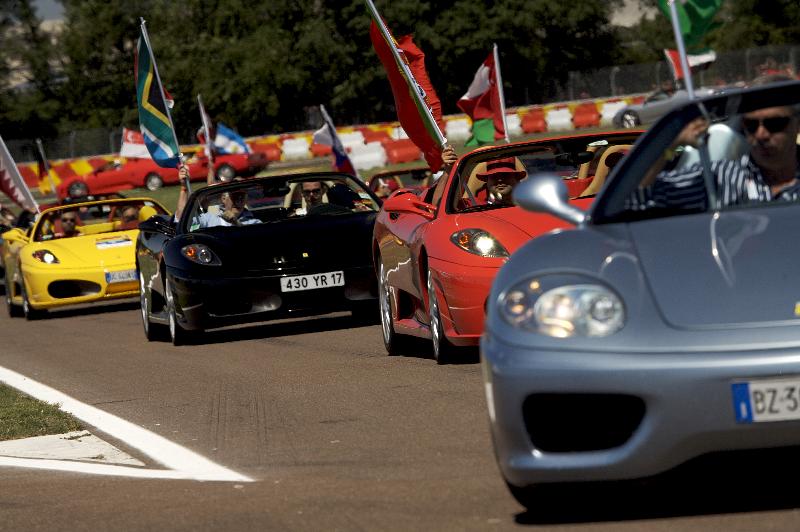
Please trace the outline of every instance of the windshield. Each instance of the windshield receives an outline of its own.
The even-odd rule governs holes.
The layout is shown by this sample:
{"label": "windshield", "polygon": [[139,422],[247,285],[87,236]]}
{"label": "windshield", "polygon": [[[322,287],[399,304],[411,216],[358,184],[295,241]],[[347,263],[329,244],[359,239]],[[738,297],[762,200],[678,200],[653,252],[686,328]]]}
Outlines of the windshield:
{"label": "windshield", "polygon": [[[614,189],[612,198],[604,206],[608,212],[599,212],[599,221],[610,214],[615,222],[756,206],[779,202],[792,202],[800,200],[798,135],[800,131],[800,84],[783,85],[786,90],[768,91],[764,89],[720,97],[706,102],[702,109],[695,103],[665,120],[653,134],[652,142],[643,144],[623,171],[620,186]],[[707,153],[707,164],[703,164],[703,153]]]}
{"label": "windshield", "polygon": [[125,201],[76,205],[47,210],[40,217],[33,236],[33,241],[45,241],[55,239],[77,237],[129,230],[138,229],[138,224],[156,214],[166,214],[165,210],[155,202],[146,200],[125,200]]}
{"label": "windshield", "polygon": [[570,198],[588,197],[595,195],[605,181],[606,177],[632,146],[639,134],[635,132],[592,134],[543,141],[476,154],[464,162],[459,169],[459,174],[453,182],[449,202],[449,211],[456,212],[513,206],[512,193],[515,186],[521,181],[538,172],[554,173],[562,178],[567,185]]}
{"label": "windshield", "polygon": [[320,174],[297,177],[290,176],[243,180],[224,187],[210,187],[201,191],[194,199],[188,219],[188,231],[192,232],[209,227],[227,227],[259,224],[310,217],[355,215],[359,213],[379,211],[379,204],[360,182],[347,175]]}

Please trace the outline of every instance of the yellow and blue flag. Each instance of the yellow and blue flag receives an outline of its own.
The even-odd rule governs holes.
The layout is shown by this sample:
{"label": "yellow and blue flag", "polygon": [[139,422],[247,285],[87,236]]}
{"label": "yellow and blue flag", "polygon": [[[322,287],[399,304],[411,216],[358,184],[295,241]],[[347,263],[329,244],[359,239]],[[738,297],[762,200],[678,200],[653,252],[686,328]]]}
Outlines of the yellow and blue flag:
{"label": "yellow and blue flag", "polygon": [[170,105],[161,81],[147,33],[144,20],[141,20],[140,35],[137,47],[135,70],[140,128],[147,148],[153,160],[161,167],[178,167],[180,159],[180,150],[169,109]]}

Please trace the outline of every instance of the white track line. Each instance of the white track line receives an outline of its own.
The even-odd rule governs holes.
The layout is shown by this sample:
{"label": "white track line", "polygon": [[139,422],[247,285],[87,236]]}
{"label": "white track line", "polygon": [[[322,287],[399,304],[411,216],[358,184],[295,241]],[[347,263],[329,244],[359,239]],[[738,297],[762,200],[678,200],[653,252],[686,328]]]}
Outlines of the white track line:
{"label": "white track line", "polygon": [[24,393],[42,401],[59,404],[60,409],[139,450],[173,471],[155,470],[145,470],[120,466],[39,459],[0,458],[0,465],[12,465],[18,467],[32,467],[84,472],[92,474],[117,475],[156,478],[176,478],[208,481],[253,482],[251,478],[221,466],[194,452],[150,431],[121,418],[79,401],[61,392],[6,368],[0,367],[0,381]]}

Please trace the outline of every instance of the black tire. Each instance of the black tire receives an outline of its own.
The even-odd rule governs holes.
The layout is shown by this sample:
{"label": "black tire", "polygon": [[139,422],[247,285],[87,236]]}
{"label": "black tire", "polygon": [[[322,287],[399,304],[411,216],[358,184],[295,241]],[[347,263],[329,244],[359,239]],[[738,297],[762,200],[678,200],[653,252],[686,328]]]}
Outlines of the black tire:
{"label": "black tire", "polygon": [[163,329],[163,325],[153,323],[150,319],[150,298],[147,293],[144,276],[140,271],[139,275],[140,293],[140,306],[141,314],[145,336],[148,341],[154,341],[164,339]]}
{"label": "black tire", "polygon": [[409,342],[409,338],[397,334],[394,329],[392,319],[391,296],[389,292],[389,286],[386,281],[385,276],[385,269],[381,259],[379,259],[379,272],[378,277],[379,289],[379,305],[382,334],[384,343],[387,353],[391,356],[395,356],[405,354],[407,350]]}
{"label": "black tire", "polygon": [[183,328],[178,321],[177,316],[174,299],[169,279],[165,279],[165,292],[167,303],[167,308],[169,324],[168,328],[170,340],[174,346],[186,345],[194,343],[202,333],[199,331],[190,331]]}
{"label": "black tire", "polygon": [[144,186],[150,191],[155,191],[163,187],[164,182],[162,177],[158,173],[152,172],[145,176],[144,182]]}
{"label": "black tire", "polygon": [[539,496],[539,491],[537,486],[532,486],[520,487],[513,485],[506,481],[507,488],[517,502],[528,510],[534,510],[538,502],[541,507],[542,500]]}
{"label": "black tire", "polygon": [[435,294],[435,290],[432,272],[428,270],[426,287],[428,298],[428,312],[432,344],[432,351],[434,359],[441,365],[450,363],[453,357],[454,347],[447,339],[444,333],[438,301]]}
{"label": "black tire", "polygon": [[89,191],[87,184],[81,181],[75,181],[68,186],[67,192],[70,197],[75,198],[87,196]]}
{"label": "black tire", "polygon": [[621,123],[623,128],[631,129],[632,128],[638,127],[641,123],[640,119],[637,113],[633,111],[625,111],[621,117]]}
{"label": "black tire", "polygon": [[15,305],[12,301],[13,284],[9,278],[7,270],[6,269],[5,278],[5,301],[9,317],[21,317],[24,315],[22,307]]}
{"label": "black tire", "polygon": [[27,291],[24,285],[24,282],[22,282],[22,296],[23,300],[22,311],[26,320],[30,321],[37,320],[43,318],[46,314],[46,310],[37,310],[32,307],[28,298]]}
{"label": "black tire", "polygon": [[236,175],[236,171],[231,165],[227,164],[222,164],[216,171],[217,178],[221,181],[229,181],[233,180]]}

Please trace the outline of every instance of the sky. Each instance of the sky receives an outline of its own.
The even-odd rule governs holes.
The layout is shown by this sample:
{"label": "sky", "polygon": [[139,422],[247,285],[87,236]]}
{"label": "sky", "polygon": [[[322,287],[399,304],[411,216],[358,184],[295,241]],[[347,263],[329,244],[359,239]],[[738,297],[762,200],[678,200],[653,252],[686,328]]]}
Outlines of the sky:
{"label": "sky", "polygon": [[34,4],[37,11],[37,15],[43,20],[55,20],[63,18],[63,6],[58,2],[54,0],[34,0]]}

